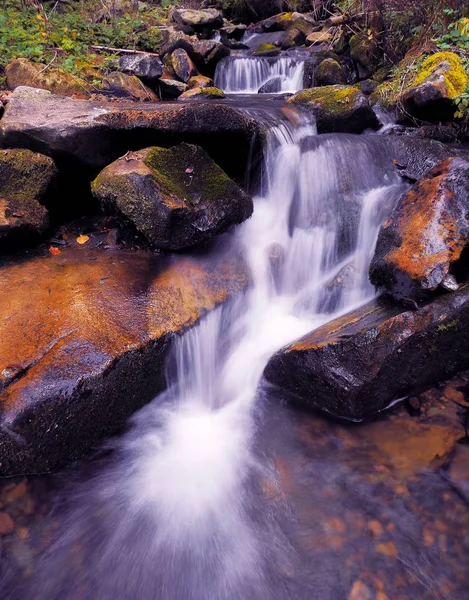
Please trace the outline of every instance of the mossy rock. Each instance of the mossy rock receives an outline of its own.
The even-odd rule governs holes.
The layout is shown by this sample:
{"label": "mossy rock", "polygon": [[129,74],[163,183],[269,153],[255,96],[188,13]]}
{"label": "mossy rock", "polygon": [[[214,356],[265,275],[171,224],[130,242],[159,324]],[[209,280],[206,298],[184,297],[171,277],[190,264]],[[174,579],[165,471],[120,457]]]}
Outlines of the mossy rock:
{"label": "mossy rock", "polygon": [[193,145],[183,144],[169,149],[154,147],[133,153],[114,162],[102,171],[92,185],[92,192],[106,212],[117,213],[133,224],[153,248],[171,251],[181,250],[204,242],[250,217],[253,209],[252,200],[221,170],[201,148]]}
{"label": "mossy rock", "polygon": [[358,88],[349,86],[333,85],[304,90],[287,99],[287,103],[303,105],[314,112],[316,119],[319,133],[337,132],[362,133],[365,129],[378,127],[378,121],[368,101]]}
{"label": "mossy rock", "polygon": [[49,190],[57,172],[54,162],[51,158],[23,149],[0,150],[0,250],[8,252],[34,240],[47,229],[48,221],[48,212],[45,206],[41,203]]}
{"label": "mossy rock", "polygon": [[367,78],[378,69],[382,54],[375,38],[361,33],[352,36],[349,43],[351,57],[358,65],[359,74],[360,78]]}
{"label": "mossy rock", "polygon": [[37,63],[33,63],[24,58],[20,58],[12,61],[6,66],[5,71],[8,88],[13,89],[21,86],[25,86],[47,90],[55,94],[67,96],[86,97],[89,95],[88,85],[80,78],[73,76],[61,69],[49,67],[45,65]]}
{"label": "mossy rock", "polygon": [[252,54],[255,56],[272,57],[278,56],[280,53],[280,49],[272,44],[264,43],[260,44]]}
{"label": "mossy rock", "polygon": [[214,100],[226,98],[224,92],[218,88],[211,86],[207,87],[196,87],[188,90],[179,96],[178,100],[182,101],[203,100]]}
{"label": "mossy rock", "polygon": [[190,78],[198,75],[198,71],[187,52],[184,49],[180,48],[173,52],[171,57],[172,67],[178,78],[183,82],[187,83]]}
{"label": "mossy rock", "polygon": [[391,79],[380,84],[371,97],[372,103],[379,103],[383,108],[396,109],[401,118],[409,116],[424,120],[433,121],[452,120],[455,111],[454,98],[465,91],[469,83],[469,77],[466,72],[459,56],[452,52],[439,52],[429,56],[425,59],[408,56],[402,61],[392,75]]}
{"label": "mossy rock", "polygon": [[331,58],[327,58],[321,62],[317,69],[316,76],[318,85],[329,85],[346,84],[346,79],[345,74],[339,62]]}

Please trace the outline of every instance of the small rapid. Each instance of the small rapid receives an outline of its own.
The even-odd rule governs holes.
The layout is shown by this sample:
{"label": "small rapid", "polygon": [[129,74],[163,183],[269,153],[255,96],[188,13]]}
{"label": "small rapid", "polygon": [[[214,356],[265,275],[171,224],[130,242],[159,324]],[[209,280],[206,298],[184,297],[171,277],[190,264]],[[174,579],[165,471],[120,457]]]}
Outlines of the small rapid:
{"label": "small rapid", "polygon": [[73,600],[78,597],[96,600],[241,600],[284,599],[286,592],[272,570],[273,563],[284,565],[295,560],[295,552],[266,504],[265,496],[259,492],[260,481],[269,481],[275,489],[276,471],[253,451],[257,431],[256,401],[262,390],[262,374],[269,357],[283,345],[373,297],[374,292],[367,280],[367,269],[381,223],[405,188],[397,175],[388,167],[389,157],[380,158],[365,136],[318,136],[311,115],[300,115],[294,124],[283,118],[268,132],[263,166],[253,217],[220,243],[245,256],[253,283],[244,295],[213,311],[177,342],[167,373],[168,389],[133,417],[128,433],[108,446],[114,451],[111,460],[60,506],[55,542],[43,555],[26,589],[20,590],[22,599]]}

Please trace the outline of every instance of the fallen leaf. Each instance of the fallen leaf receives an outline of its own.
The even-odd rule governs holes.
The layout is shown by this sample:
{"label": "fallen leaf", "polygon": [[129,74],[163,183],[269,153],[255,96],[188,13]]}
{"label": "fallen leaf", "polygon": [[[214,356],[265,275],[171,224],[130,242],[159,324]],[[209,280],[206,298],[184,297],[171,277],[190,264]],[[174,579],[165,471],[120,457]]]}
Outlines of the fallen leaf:
{"label": "fallen leaf", "polygon": [[78,243],[82,245],[87,243],[89,240],[89,236],[84,235],[80,235],[76,240]]}
{"label": "fallen leaf", "polygon": [[191,166],[189,169],[188,167],[185,171],[185,173],[190,174],[192,174],[194,170]]}
{"label": "fallen leaf", "polygon": [[61,254],[61,250],[60,249],[53,246],[50,246],[49,249],[50,254],[55,255],[59,255]]}

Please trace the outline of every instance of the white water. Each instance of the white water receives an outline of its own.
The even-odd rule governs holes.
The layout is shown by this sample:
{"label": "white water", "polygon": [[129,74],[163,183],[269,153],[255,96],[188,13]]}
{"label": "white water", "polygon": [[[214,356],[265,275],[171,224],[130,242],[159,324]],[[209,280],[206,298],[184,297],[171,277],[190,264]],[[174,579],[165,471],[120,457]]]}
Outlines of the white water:
{"label": "white water", "polygon": [[[81,590],[95,600],[246,600],[281,599],[285,597],[268,575],[271,553],[280,552],[282,566],[289,548],[263,511],[262,499],[255,496],[249,483],[255,474],[272,478],[257,461],[252,450],[256,394],[268,359],[280,347],[346,310],[362,303],[374,294],[365,276],[381,222],[401,191],[397,176],[389,175],[363,137],[354,136],[317,138],[314,124],[302,118],[295,127],[284,120],[269,132],[261,189],[255,200],[254,216],[236,231],[229,243],[245,256],[254,281],[249,291],[229,306],[219,307],[179,341],[169,375],[169,389],[135,416],[131,431],[118,442],[117,460],[84,489],[61,535],[38,569],[40,576],[32,582],[35,599],[73,600]],[[85,563],[78,574],[69,571],[70,559],[77,545],[85,544]],[[333,280],[346,269],[348,274],[337,283]]]}
{"label": "white water", "polygon": [[279,57],[271,58],[232,56],[223,59],[217,66],[215,77],[215,85],[226,93],[233,94],[257,94],[260,88],[270,80],[280,78],[278,81],[280,88],[277,93],[293,93],[303,89],[304,69],[305,62],[292,57]]}

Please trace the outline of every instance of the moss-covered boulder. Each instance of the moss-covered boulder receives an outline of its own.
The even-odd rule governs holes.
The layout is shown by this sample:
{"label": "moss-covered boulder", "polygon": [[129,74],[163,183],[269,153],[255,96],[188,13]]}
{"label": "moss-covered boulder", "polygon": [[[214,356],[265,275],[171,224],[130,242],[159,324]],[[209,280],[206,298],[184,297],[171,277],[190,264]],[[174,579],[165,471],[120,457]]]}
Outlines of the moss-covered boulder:
{"label": "moss-covered boulder", "polygon": [[113,72],[104,78],[102,86],[104,91],[118,98],[124,98],[139,101],[158,101],[158,96],[137,77],[133,75],[129,75],[119,72]]}
{"label": "moss-covered boulder", "polygon": [[424,120],[435,120],[439,121],[452,118],[455,111],[453,99],[457,96],[465,92],[469,83],[469,77],[459,56],[451,52],[440,52],[430,56],[423,62],[410,87],[401,97],[401,102],[405,110],[411,115]]}
{"label": "moss-covered boulder", "polygon": [[0,251],[8,252],[37,239],[45,230],[48,224],[48,213],[46,207],[41,203],[48,192],[57,172],[54,162],[51,158],[23,149],[0,150]]}
{"label": "moss-covered boulder", "polygon": [[206,241],[250,217],[253,209],[252,201],[209,157],[201,148],[193,145],[181,144],[170,149],[150,148],[125,156],[106,167],[92,184],[92,192],[100,202],[104,211],[119,214],[132,223],[147,240],[152,248],[173,251],[184,249]]}
{"label": "moss-covered boulder", "polygon": [[187,53],[184,49],[176,49],[172,54],[171,59],[172,63],[172,67],[178,78],[187,83],[190,78],[195,76],[199,73],[193,62]]}
{"label": "moss-covered boulder", "polygon": [[271,358],[264,373],[267,379],[281,389],[283,399],[286,395],[306,408],[318,409],[337,417],[354,420],[360,420],[372,417],[397,401],[422,390],[469,367],[469,347],[467,343],[467,324],[469,320],[469,285],[452,294],[445,294],[415,310],[406,310],[394,304],[374,301],[317,329],[282,349]]}
{"label": "moss-covered boulder", "polygon": [[280,48],[272,44],[268,43],[262,43],[257,46],[257,48],[251,53],[255,56],[268,57],[274,57],[280,55]]}
{"label": "moss-covered boulder", "polygon": [[43,64],[31,62],[24,58],[20,58],[12,61],[6,66],[5,71],[7,85],[10,89],[14,89],[20,86],[27,86],[47,90],[55,94],[67,96],[88,97],[88,86],[84,81],[77,77],[71,75],[62,69],[49,67]]}
{"label": "moss-covered boulder", "polygon": [[388,78],[379,85],[371,96],[371,103],[378,103],[385,109],[394,110],[400,120],[406,120],[409,116],[424,120],[433,121],[451,120],[455,114],[454,98],[464,92],[469,82],[469,78],[458,55],[452,52],[439,52],[429,56],[423,60],[411,55],[406,56]]}
{"label": "moss-covered boulder", "polygon": [[289,98],[286,103],[303,105],[314,112],[319,132],[323,133],[332,132],[339,132],[360,133],[369,128],[377,128],[379,123],[367,99],[357,87],[335,85],[333,86],[325,86],[301,91]]}
{"label": "moss-covered boulder", "polygon": [[178,100],[181,101],[210,100],[217,100],[225,98],[224,92],[216,87],[210,86],[208,87],[195,87],[186,91],[179,96]]}
{"label": "moss-covered boulder", "polygon": [[343,69],[339,62],[331,58],[327,58],[318,65],[317,72],[316,71],[317,85],[324,86],[342,84],[346,84],[346,77]]}
{"label": "moss-covered boulder", "polygon": [[375,254],[370,267],[370,280],[379,290],[385,290],[398,299],[409,298],[421,299],[445,283],[450,272],[460,258],[462,253],[469,243],[469,162],[461,158],[449,158],[442,161],[426,175],[406,194],[401,197],[396,207],[381,228],[378,239]]}
{"label": "moss-covered boulder", "polygon": [[223,26],[224,23],[222,14],[217,9],[210,8],[201,10],[187,9],[177,9],[173,11],[172,16],[173,20],[178,24],[192,28],[196,31],[206,29],[217,29]]}
{"label": "moss-covered boulder", "polygon": [[353,60],[357,63],[358,73],[360,78],[363,79],[367,78],[375,72],[380,65],[380,61],[382,54],[382,52],[374,36],[369,36],[363,33],[359,33],[352,36],[349,43],[350,47],[350,53]]}

